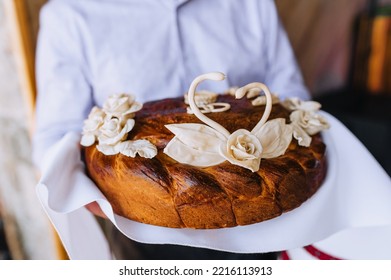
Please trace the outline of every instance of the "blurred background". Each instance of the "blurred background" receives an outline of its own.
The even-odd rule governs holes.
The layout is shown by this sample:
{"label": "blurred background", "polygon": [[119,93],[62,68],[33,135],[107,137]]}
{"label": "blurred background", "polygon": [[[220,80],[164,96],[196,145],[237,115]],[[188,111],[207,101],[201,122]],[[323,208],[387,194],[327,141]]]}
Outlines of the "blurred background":
{"label": "blurred background", "polygon": [[[389,174],[391,173],[391,88],[391,0],[276,0],[281,19],[287,31],[307,85],[314,99],[321,102],[324,110],[330,112],[345,124],[366,146]],[[57,238],[35,195],[37,176],[30,159],[31,152],[30,139],[33,128],[35,90],[34,71],[34,58],[36,38],[39,27],[38,18],[39,10],[47,0],[0,0],[0,259],[55,259],[63,257],[58,246]]]}

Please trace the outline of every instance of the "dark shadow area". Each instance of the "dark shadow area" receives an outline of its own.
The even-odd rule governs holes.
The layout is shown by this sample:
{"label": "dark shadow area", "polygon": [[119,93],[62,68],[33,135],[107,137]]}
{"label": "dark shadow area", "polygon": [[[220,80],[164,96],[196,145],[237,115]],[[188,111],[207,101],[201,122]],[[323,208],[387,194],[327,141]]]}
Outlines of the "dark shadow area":
{"label": "dark shadow area", "polygon": [[0,217],[0,260],[11,260],[10,252],[9,251],[6,241],[4,230],[4,224]]}
{"label": "dark shadow area", "polygon": [[391,97],[384,95],[370,95],[365,92],[351,91],[347,89],[342,89],[331,92],[325,93],[314,99],[321,103],[324,111],[328,112],[340,120],[366,147],[383,167],[390,176],[391,174]]}

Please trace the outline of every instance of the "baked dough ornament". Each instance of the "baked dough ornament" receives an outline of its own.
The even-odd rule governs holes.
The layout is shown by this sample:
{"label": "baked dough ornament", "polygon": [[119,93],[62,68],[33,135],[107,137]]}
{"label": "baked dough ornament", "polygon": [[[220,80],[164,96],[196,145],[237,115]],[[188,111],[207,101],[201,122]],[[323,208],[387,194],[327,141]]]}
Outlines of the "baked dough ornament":
{"label": "baked dough ornament", "polygon": [[110,96],[104,104],[102,109],[97,107],[93,107],[87,119],[84,124],[81,141],[81,145],[85,147],[91,146],[98,140],[97,149],[105,155],[114,155],[120,153],[129,157],[135,157],[138,153],[141,157],[150,158],[156,157],[157,149],[153,144],[146,140],[140,140],[132,141],[126,140],[129,132],[132,130],[135,124],[134,117],[136,112],[142,109],[142,104],[135,101],[134,95],[124,94],[115,94]]}

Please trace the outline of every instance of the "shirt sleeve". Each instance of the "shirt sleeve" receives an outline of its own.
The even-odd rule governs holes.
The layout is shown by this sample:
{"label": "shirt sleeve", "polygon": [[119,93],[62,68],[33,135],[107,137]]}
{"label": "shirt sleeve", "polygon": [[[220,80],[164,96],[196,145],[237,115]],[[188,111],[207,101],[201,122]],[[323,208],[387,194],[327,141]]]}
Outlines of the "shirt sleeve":
{"label": "shirt sleeve", "polygon": [[282,98],[293,97],[298,97],[305,100],[309,99],[310,97],[309,93],[303,81],[302,75],[283,25],[280,20],[274,1],[270,0],[266,0],[264,1],[258,1],[260,10],[260,17],[262,29],[265,35],[264,56],[266,59],[266,74],[265,81],[272,91],[276,93]]}
{"label": "shirt sleeve", "polygon": [[36,74],[38,94],[37,99],[35,132],[33,138],[33,161],[38,168],[46,151],[69,131],[81,131],[83,123],[92,106],[92,93],[87,60],[83,52],[84,48],[81,41],[82,35],[77,27],[77,19],[70,8],[65,5],[65,1],[51,1],[41,10],[40,19],[40,30],[38,38],[36,58]]}

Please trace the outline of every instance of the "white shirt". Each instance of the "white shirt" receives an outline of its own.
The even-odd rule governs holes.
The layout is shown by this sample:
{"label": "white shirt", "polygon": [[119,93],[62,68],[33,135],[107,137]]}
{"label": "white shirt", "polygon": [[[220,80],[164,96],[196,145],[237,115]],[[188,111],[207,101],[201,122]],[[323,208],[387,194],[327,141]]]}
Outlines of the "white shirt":
{"label": "white shirt", "polygon": [[176,97],[184,94],[195,77],[206,72],[219,71],[228,75],[224,82],[208,82],[201,84],[199,88],[222,92],[232,86],[242,86],[251,82],[263,82],[275,93],[282,97],[295,96],[305,99],[309,97],[285,32],[280,23],[274,2],[270,0],[65,0],[52,0],[42,9],[37,50],[37,76],[38,94],[36,116],[36,132],[34,138],[34,161],[38,165],[46,150],[63,136],[67,131],[81,131],[84,121],[93,105],[100,106],[109,95],[116,93],[133,93],[140,102],[170,97]]}

